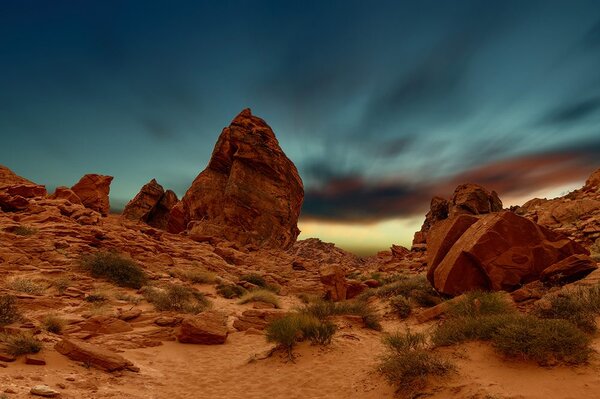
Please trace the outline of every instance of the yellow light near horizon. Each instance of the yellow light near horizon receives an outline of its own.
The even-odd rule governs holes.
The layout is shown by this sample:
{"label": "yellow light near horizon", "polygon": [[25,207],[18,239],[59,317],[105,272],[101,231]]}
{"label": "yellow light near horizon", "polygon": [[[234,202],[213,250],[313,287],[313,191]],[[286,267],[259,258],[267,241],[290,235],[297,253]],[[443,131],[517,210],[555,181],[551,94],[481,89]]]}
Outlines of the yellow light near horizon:
{"label": "yellow light near horizon", "polygon": [[365,224],[351,223],[341,223],[311,220],[299,222],[300,234],[299,239],[304,239],[314,237],[326,242],[333,242],[339,247],[360,255],[369,255],[388,248],[393,244],[403,245],[410,248],[414,233],[420,229],[424,216],[413,216],[415,217],[400,218],[374,223]]}

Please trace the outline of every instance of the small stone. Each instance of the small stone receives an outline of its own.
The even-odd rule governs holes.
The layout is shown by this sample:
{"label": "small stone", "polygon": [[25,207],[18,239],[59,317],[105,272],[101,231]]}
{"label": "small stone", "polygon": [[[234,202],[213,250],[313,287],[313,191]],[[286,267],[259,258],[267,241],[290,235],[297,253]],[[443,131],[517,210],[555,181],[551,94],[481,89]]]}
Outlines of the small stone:
{"label": "small stone", "polygon": [[56,397],[60,395],[60,392],[57,391],[45,385],[38,385],[31,388],[30,393],[34,395],[45,397]]}
{"label": "small stone", "polygon": [[17,359],[13,356],[8,354],[0,353],[0,361],[5,362],[12,362],[16,360]]}
{"label": "small stone", "polygon": [[25,363],[31,365],[46,365],[46,361],[43,359],[35,356],[29,355],[28,354],[25,358]]}
{"label": "small stone", "polygon": [[61,389],[66,389],[66,385],[62,383],[58,383],[55,385]]}

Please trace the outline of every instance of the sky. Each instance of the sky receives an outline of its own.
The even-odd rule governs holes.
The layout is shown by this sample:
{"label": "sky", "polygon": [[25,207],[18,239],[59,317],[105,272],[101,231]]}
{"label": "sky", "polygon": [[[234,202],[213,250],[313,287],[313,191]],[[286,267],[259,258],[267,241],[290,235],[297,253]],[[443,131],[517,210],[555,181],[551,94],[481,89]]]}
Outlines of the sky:
{"label": "sky", "polygon": [[596,1],[463,1],[353,1],[167,1],[102,0],[62,1],[0,0],[0,162],[23,176],[47,186],[72,185],[85,173],[112,174],[111,202],[114,209],[121,209],[152,177],[181,196],[208,161],[219,133],[246,106],[271,125],[284,151],[297,166],[305,186],[305,200],[299,225],[303,238],[315,236],[362,254],[398,244],[409,245],[434,195],[450,197],[457,184],[474,181],[498,192],[505,205],[519,204],[534,196],[553,197],[581,186],[589,174],[600,166],[600,3]]}

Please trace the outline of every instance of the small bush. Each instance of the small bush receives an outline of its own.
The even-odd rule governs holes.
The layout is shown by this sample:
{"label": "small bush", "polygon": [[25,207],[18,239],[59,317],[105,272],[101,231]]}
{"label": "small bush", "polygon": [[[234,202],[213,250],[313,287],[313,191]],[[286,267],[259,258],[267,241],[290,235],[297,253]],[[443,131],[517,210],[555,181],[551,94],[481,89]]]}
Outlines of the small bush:
{"label": "small bush", "polygon": [[260,275],[255,273],[251,273],[242,276],[238,279],[242,282],[247,282],[255,285],[260,288],[266,289],[277,293],[280,291],[280,287],[275,285],[271,285],[267,283],[265,279]]}
{"label": "small bush", "polygon": [[217,293],[221,296],[228,299],[239,298],[247,292],[243,287],[233,284],[219,284],[217,287]]}
{"label": "small bush", "polygon": [[100,303],[107,302],[109,297],[105,294],[100,292],[95,292],[93,293],[88,295],[83,299],[87,302],[94,303]]}
{"label": "small bush", "polygon": [[492,345],[505,355],[535,361],[542,365],[559,361],[574,364],[583,363],[587,361],[592,351],[590,347],[590,338],[572,324],[565,320],[547,320],[524,316],[514,320],[510,323],[500,326],[492,337]]}
{"label": "small bush", "polygon": [[304,339],[309,340],[314,344],[325,345],[329,344],[337,328],[334,324],[328,321],[322,321],[312,315],[301,313],[294,313],[274,321],[267,326],[266,331],[266,335],[267,341],[277,343],[279,347],[286,350],[291,354],[292,349],[296,342]]}
{"label": "small bush", "polygon": [[412,311],[409,301],[403,296],[399,295],[394,297],[390,300],[390,304],[395,313],[402,319],[409,317]]}
{"label": "small bush", "polygon": [[60,334],[64,328],[65,324],[65,321],[61,318],[55,315],[49,315],[45,317],[43,321],[43,325],[46,331],[56,334]]}
{"label": "small bush", "polygon": [[134,261],[114,252],[100,252],[83,257],[81,263],[84,268],[90,272],[93,277],[100,278],[105,278],[120,286],[139,289],[144,285],[147,280],[147,276],[141,267]]}
{"label": "small bush", "polygon": [[114,294],[114,298],[121,301],[124,301],[135,304],[139,304],[141,302],[142,298],[142,297],[127,294],[120,292],[118,292]]}
{"label": "small bush", "polygon": [[30,279],[20,278],[16,278],[9,283],[9,286],[12,290],[32,295],[39,295],[43,293],[45,289],[45,287],[37,283]]}
{"label": "small bush", "polygon": [[453,365],[430,350],[427,344],[426,337],[422,334],[413,334],[409,332],[403,334],[398,333],[384,337],[384,343],[388,349],[388,353],[384,357],[378,368],[389,382],[397,387],[399,391],[410,392],[424,387],[429,376],[442,376],[446,375],[455,369]]}
{"label": "small bush", "polygon": [[380,298],[389,298],[401,295],[407,298],[414,299],[416,303],[422,306],[434,306],[443,300],[424,276],[406,277],[408,276],[399,275],[389,279],[390,282],[380,287],[363,292],[358,299],[367,299],[372,296],[376,296]]}
{"label": "small bush", "polygon": [[246,294],[240,299],[239,304],[245,304],[251,302],[262,302],[266,303],[271,304],[276,308],[280,308],[280,304],[278,299],[273,292],[263,289],[259,290],[254,290]]}
{"label": "small bush", "polygon": [[451,318],[447,320],[436,329],[432,334],[432,342],[437,346],[447,346],[456,344],[467,341],[478,340],[490,340],[495,332],[502,326],[508,324],[521,317],[519,314],[510,314],[506,315],[491,315],[479,317],[465,317]]}
{"label": "small bush", "polygon": [[159,289],[152,287],[144,287],[143,294],[147,301],[154,305],[157,310],[162,311],[172,311],[196,314],[201,312],[210,306],[210,302],[205,298],[204,294],[196,290],[186,287],[172,284],[163,289]]}
{"label": "small bush", "polygon": [[502,294],[494,292],[472,291],[465,294],[461,300],[451,303],[448,313],[449,316],[454,317],[475,317],[489,315],[508,314],[516,312],[516,310],[512,304],[506,300]]}
{"label": "small bush", "polygon": [[36,228],[24,226],[20,225],[13,229],[12,232],[13,234],[23,236],[30,236],[35,234],[39,231]]}
{"label": "small bush", "polygon": [[321,320],[325,320],[328,316],[343,315],[352,315],[361,316],[366,327],[375,330],[381,330],[381,325],[379,321],[379,317],[375,311],[365,302],[361,301],[354,301],[334,302],[321,300],[307,305],[300,311],[314,316]]}
{"label": "small bush", "polygon": [[192,270],[188,271],[181,271],[176,273],[178,277],[185,281],[188,281],[195,284],[212,284],[216,282],[217,278],[216,273],[204,270]]}
{"label": "small bush", "polygon": [[301,293],[296,296],[303,302],[301,303],[307,304],[319,301],[321,300],[320,296],[313,294]]}
{"label": "small bush", "polygon": [[7,353],[16,356],[33,353],[38,353],[42,348],[42,343],[36,339],[30,334],[24,333],[19,333],[17,334],[0,334],[0,341],[3,345]]}
{"label": "small bush", "polygon": [[16,297],[9,295],[0,295],[0,326],[6,325],[16,321],[20,319],[20,314],[18,309],[16,305]]}
{"label": "small bush", "polygon": [[534,314],[539,317],[546,319],[564,319],[569,321],[574,324],[584,332],[591,333],[595,332],[597,328],[595,318],[596,315],[600,314],[600,285],[596,285],[591,287],[581,287],[551,295],[547,297],[548,302],[548,306],[542,306],[538,305],[534,310]]}
{"label": "small bush", "polygon": [[64,293],[68,287],[70,287],[72,283],[70,279],[66,278],[58,278],[52,282],[52,286],[54,286],[57,290],[60,295],[64,294]]}

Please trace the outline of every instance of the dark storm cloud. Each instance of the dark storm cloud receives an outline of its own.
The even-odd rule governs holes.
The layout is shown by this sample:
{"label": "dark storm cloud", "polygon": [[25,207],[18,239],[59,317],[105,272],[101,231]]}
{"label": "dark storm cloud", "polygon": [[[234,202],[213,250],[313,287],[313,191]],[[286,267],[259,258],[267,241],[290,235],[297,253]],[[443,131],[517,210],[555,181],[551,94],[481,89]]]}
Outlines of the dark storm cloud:
{"label": "dark storm cloud", "polygon": [[600,97],[595,97],[572,103],[568,103],[557,109],[556,109],[542,119],[544,124],[555,124],[574,123],[586,118],[600,110]]}
{"label": "dark storm cloud", "polygon": [[600,141],[596,140],[566,148],[484,164],[462,173],[438,181],[412,183],[400,180],[394,181],[379,181],[360,176],[354,176],[343,179],[334,179],[320,189],[310,189],[306,191],[302,217],[320,219],[341,220],[366,223],[404,216],[424,215],[431,199],[435,195],[449,198],[457,185],[468,182],[480,184],[489,189],[497,191],[501,197],[522,195],[546,188],[568,183],[577,180],[583,180],[599,165],[600,153]]}

